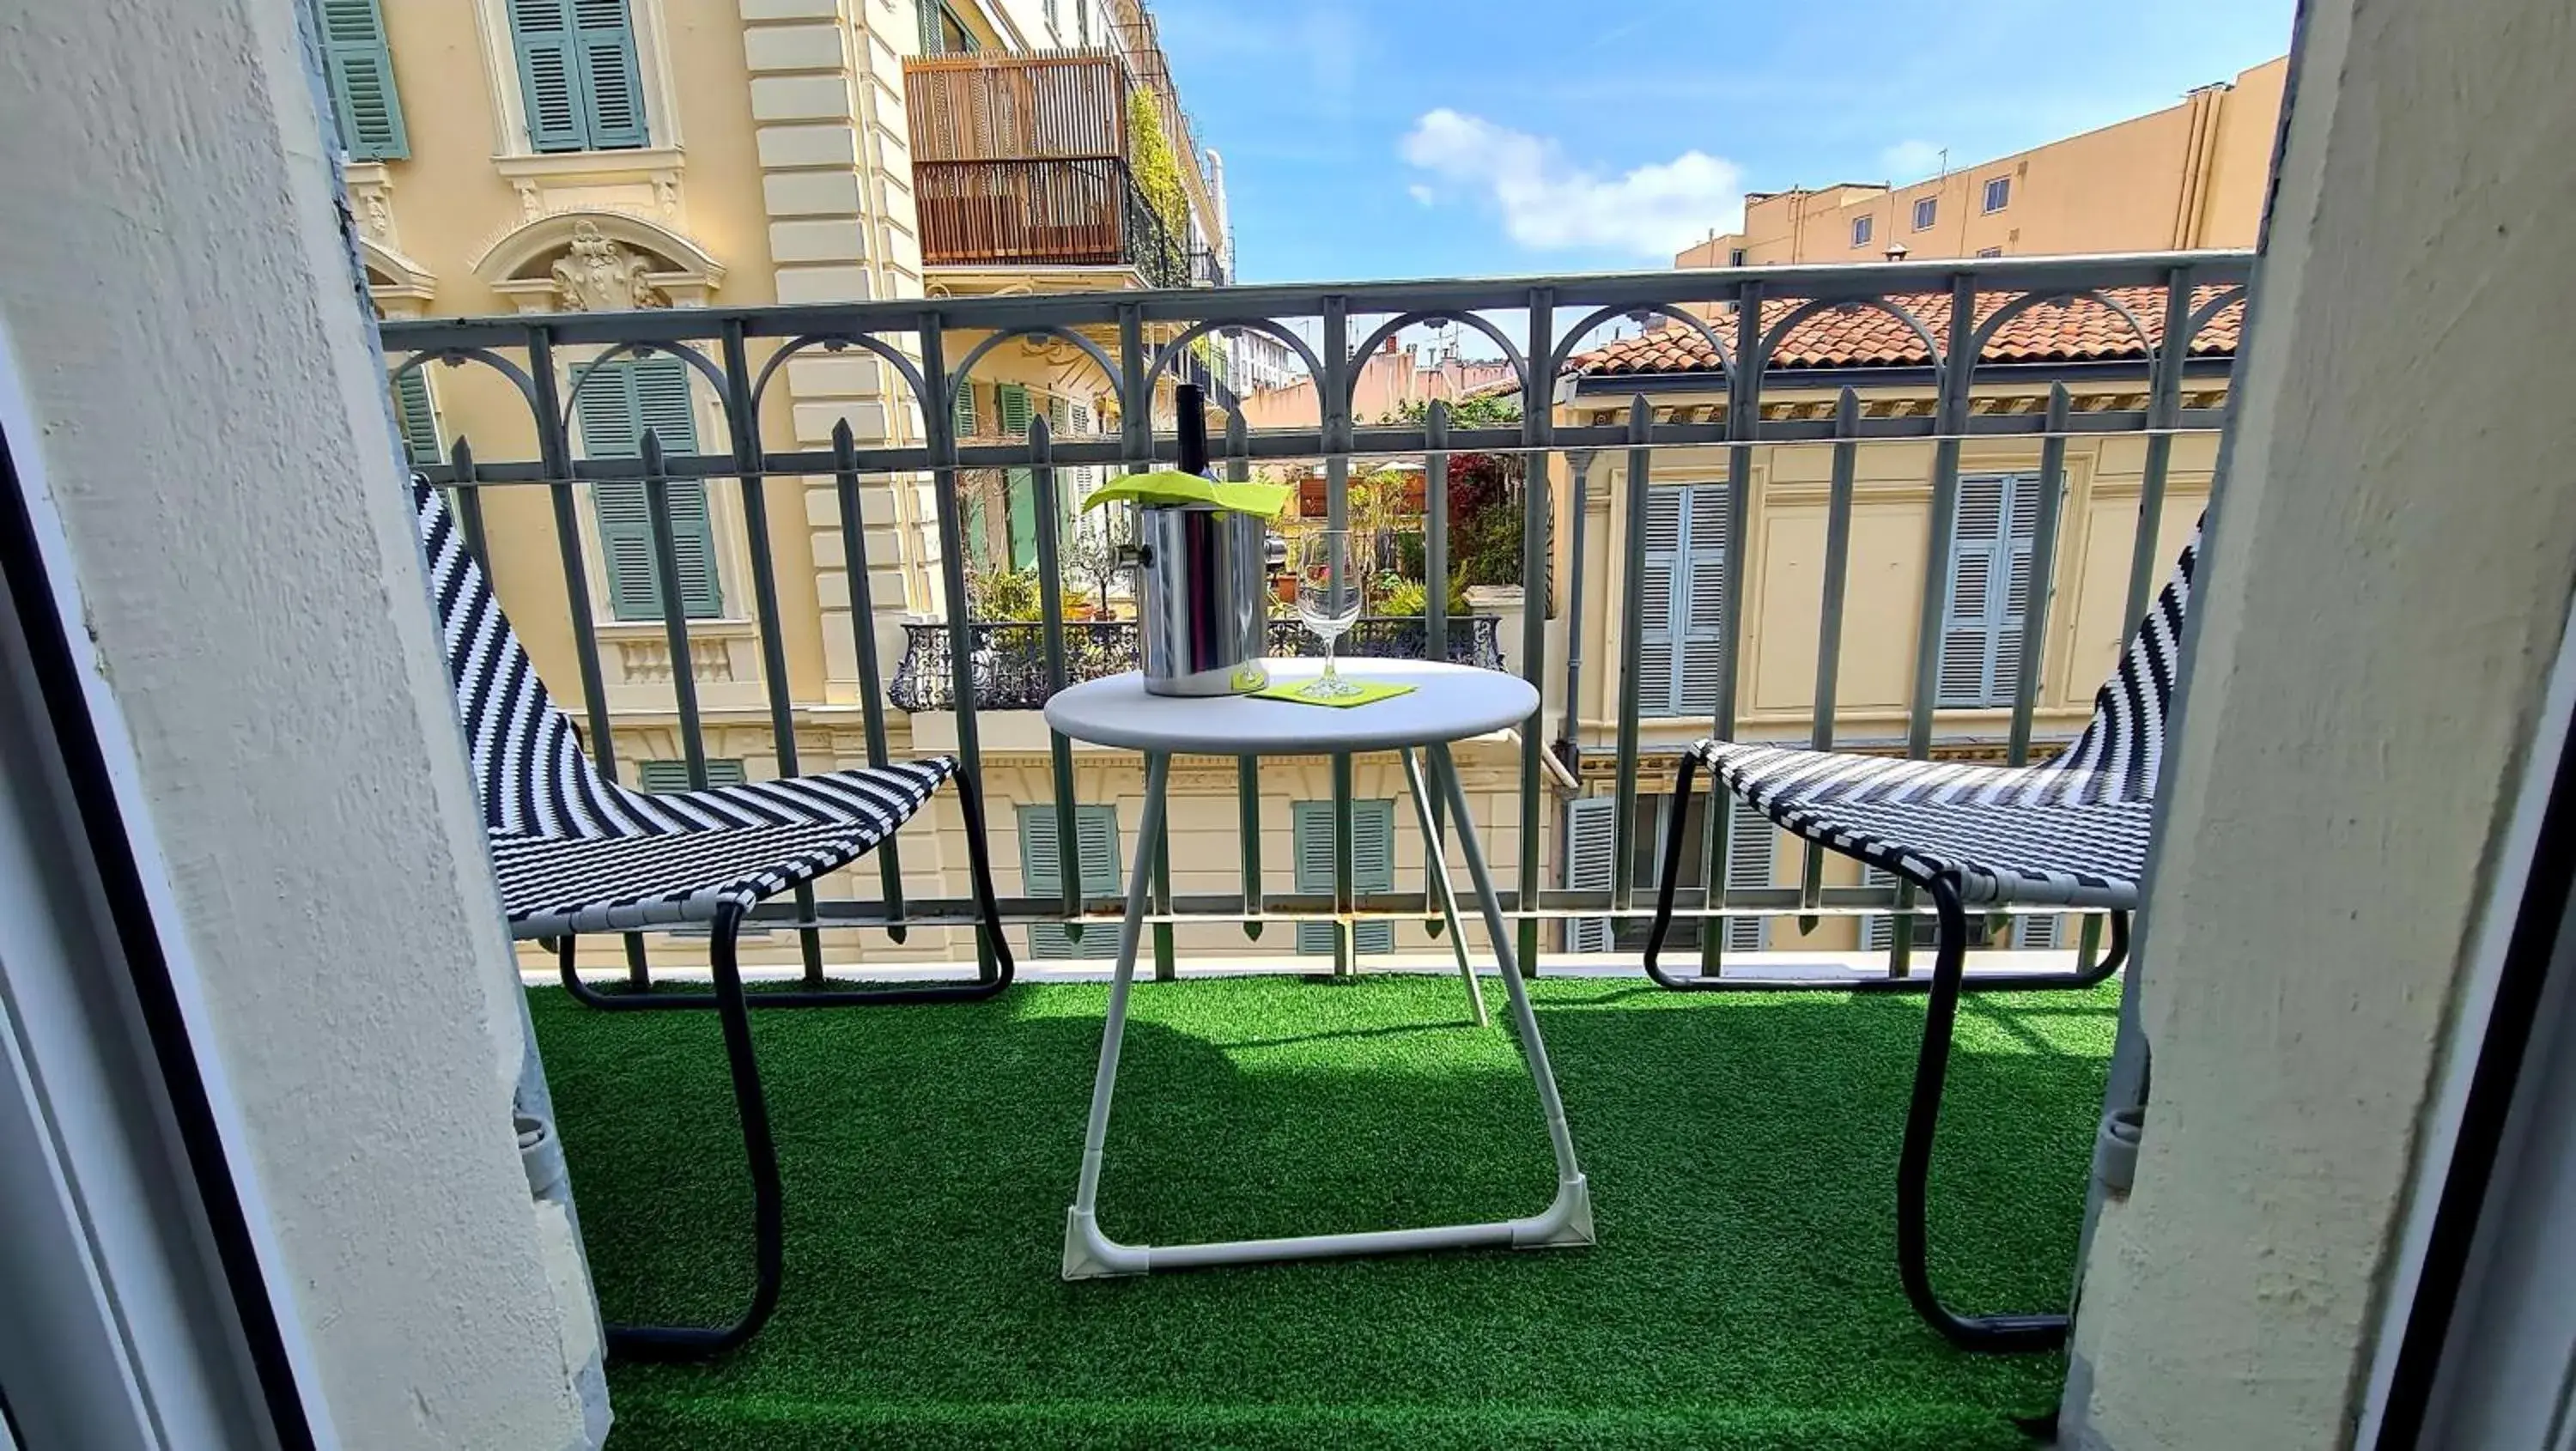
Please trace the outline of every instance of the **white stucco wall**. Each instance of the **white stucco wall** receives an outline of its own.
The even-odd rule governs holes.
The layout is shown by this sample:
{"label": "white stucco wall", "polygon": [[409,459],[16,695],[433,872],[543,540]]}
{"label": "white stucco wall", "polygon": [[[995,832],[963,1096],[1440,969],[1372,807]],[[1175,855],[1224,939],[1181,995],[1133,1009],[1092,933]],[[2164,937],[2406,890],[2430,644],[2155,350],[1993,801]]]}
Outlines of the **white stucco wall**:
{"label": "white stucco wall", "polygon": [[2320,1448],[2347,1445],[2447,1027],[2576,577],[2576,499],[2566,468],[2567,392],[2576,375],[2562,322],[2576,203],[2563,166],[2576,147],[2576,14],[2539,0],[2467,8],[2311,0],[2232,454],[2196,606],[2202,622],[2185,726],[2165,777],[2171,805],[2144,920],[2142,1017],[2154,1051],[2153,1094],[2133,1195],[2108,1209],[2091,1257],[2075,1348],[2093,1377],[2078,1443],[2119,1448]]}
{"label": "white stucco wall", "polygon": [[375,1448],[551,1448],[584,1441],[568,1363],[590,1334],[558,1299],[509,1119],[521,1057],[519,1007],[390,439],[384,394],[341,228],[291,0],[126,0],[11,7],[0,28],[0,321],[22,365],[39,436],[11,442],[42,453],[106,684],[129,729],[141,798],[175,890],[175,932],[203,990],[200,1049],[228,1088],[293,1322],[339,1445]]}

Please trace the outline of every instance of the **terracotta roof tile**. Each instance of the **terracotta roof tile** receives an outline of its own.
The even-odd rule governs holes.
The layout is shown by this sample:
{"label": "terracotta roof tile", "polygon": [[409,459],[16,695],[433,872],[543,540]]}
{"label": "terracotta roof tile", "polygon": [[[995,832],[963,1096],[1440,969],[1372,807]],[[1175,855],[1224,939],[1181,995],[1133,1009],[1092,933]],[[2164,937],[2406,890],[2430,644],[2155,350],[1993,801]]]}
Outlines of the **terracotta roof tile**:
{"label": "terracotta roof tile", "polygon": [[[1986,343],[1982,363],[2090,362],[2146,359],[2161,340],[2165,289],[2138,287],[2107,290],[2105,294],[2137,317],[2145,338],[2115,311],[2089,298],[2039,304],[2013,317]],[[1855,304],[1830,308],[1806,318],[1777,346],[1769,366],[1774,369],[1926,367],[1935,357],[1909,325],[1883,308]],[[1566,372],[1597,376],[1716,371],[1716,353],[1696,330],[1676,325],[1580,353],[1568,363]],[[2241,331],[2243,304],[2239,299],[2203,325],[2189,348],[2193,357],[2232,357]],[[1914,317],[1932,339],[1946,341],[1951,306],[1948,294],[1909,294],[1884,299]],[[1799,303],[1783,300],[1763,304],[1764,328],[1776,327]],[[1997,294],[1979,297],[1979,322],[2021,294]],[[2195,308],[2215,298],[2222,289],[2209,287],[2195,291]],[[1718,319],[1712,329],[1731,339],[1731,321]]]}

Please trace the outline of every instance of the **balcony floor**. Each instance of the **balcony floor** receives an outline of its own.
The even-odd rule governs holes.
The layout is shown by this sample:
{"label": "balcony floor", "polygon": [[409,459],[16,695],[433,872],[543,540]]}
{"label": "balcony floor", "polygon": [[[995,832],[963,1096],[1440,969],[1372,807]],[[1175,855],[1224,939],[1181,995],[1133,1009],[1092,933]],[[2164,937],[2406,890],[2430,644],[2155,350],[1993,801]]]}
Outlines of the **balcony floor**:
{"label": "balcony floor", "polygon": [[[2026,1445],[2006,1419],[2054,1402],[2060,1357],[1965,1357],[1944,1347],[1904,1305],[1892,1265],[1892,1173],[1921,1003],[1818,994],[1679,998],[1628,980],[1543,980],[1535,994],[1596,1202],[1601,1245],[1589,1251],[1493,1252],[1226,1270],[1067,1286],[1056,1277],[1106,990],[1092,985],[1027,985],[986,1006],[761,1015],[755,1019],[789,1190],[786,1287],[776,1319],[749,1348],[714,1368],[626,1367],[612,1373],[616,1451],[927,1447],[1447,1447],[2008,1448]],[[1553,1188],[1534,1096],[1503,1031],[1465,1028],[1455,980],[1387,976],[1339,986],[1275,978],[1139,986],[1102,1194],[1104,1228],[1134,1242],[1373,1227],[1534,1212]],[[711,1015],[596,1015],[547,990],[531,995],[600,1293],[613,1318],[730,1316],[749,1283],[747,1199]],[[2040,1309],[2063,1301],[2117,997],[2108,989],[1967,1001],[1935,1182],[1935,1277],[1962,1308]]]}

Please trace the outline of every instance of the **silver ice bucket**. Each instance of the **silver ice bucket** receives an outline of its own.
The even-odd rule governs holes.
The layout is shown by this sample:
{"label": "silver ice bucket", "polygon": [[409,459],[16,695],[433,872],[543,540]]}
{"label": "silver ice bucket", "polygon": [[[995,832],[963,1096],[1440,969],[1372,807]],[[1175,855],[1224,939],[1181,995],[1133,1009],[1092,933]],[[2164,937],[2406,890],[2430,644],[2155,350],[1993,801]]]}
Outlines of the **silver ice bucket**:
{"label": "silver ice bucket", "polygon": [[1218,696],[1258,691],[1269,682],[1265,664],[1268,590],[1267,521],[1255,515],[1204,504],[1162,504],[1141,507],[1133,557],[1138,569],[1143,680],[1148,693],[1175,696]]}

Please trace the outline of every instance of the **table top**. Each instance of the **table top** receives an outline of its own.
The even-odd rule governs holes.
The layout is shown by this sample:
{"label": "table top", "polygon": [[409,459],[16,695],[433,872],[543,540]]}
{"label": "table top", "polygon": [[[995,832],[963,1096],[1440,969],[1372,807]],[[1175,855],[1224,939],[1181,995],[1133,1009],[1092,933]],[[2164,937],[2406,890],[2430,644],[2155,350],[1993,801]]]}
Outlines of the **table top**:
{"label": "table top", "polygon": [[[1466,666],[1416,660],[1365,658],[1341,662],[1343,677],[1359,682],[1402,682],[1418,687],[1410,693],[1353,707],[1335,708],[1245,696],[1175,697],[1147,694],[1141,673],[1132,672],[1075,685],[1051,698],[1044,709],[1048,726],[1072,738],[1115,747],[1176,754],[1271,755],[1369,751],[1460,740],[1524,723],[1539,707],[1534,687],[1516,676]],[[1266,661],[1273,684],[1311,680],[1322,672],[1320,659],[1273,659]]]}

